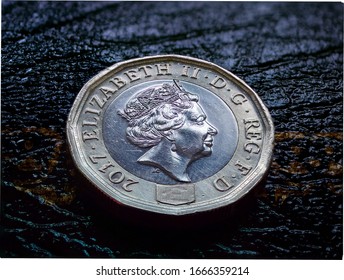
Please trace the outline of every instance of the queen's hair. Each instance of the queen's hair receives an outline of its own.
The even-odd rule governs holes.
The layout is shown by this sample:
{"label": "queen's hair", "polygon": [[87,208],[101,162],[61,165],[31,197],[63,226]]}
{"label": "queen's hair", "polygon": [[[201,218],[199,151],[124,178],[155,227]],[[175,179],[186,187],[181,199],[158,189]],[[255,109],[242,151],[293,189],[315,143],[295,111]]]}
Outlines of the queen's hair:
{"label": "queen's hair", "polygon": [[125,112],[128,111],[128,107],[132,108],[134,103],[138,101],[142,95],[147,96],[146,91],[137,94],[135,99],[128,102],[125,111],[118,113],[127,119],[129,123],[126,132],[127,137],[131,143],[140,147],[151,147],[157,145],[162,139],[162,138],[171,133],[171,130],[175,130],[183,126],[186,117],[185,112],[194,106],[194,102],[198,102],[199,99],[197,95],[187,92],[181,88],[165,84],[161,87],[147,89],[151,92],[149,95],[153,100],[150,100],[150,104],[156,100],[160,100],[154,105],[149,105],[151,109],[138,117],[130,118]]}

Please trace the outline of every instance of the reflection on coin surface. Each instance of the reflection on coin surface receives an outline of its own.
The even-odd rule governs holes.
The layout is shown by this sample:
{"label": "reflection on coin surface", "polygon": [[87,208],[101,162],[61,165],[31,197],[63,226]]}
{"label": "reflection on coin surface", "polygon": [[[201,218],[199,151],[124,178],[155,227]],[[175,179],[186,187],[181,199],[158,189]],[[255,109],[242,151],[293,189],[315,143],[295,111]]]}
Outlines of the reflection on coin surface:
{"label": "reflection on coin surface", "polygon": [[130,60],[111,66],[90,80],[82,89],[76,99],[69,116],[67,130],[69,145],[74,162],[83,175],[99,190],[118,203],[131,207],[157,213],[173,215],[183,215],[212,210],[231,205],[243,197],[263,179],[267,172],[271,160],[274,130],[271,118],[267,110],[255,92],[241,80],[226,70],[211,63],[192,58],[174,55],[164,55]]}

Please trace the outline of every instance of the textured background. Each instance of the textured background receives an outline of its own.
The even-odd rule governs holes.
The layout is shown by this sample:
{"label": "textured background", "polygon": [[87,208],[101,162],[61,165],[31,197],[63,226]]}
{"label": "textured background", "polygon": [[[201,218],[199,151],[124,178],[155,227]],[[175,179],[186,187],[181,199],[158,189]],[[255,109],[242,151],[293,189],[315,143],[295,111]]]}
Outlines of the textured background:
{"label": "textured background", "polygon": [[[342,129],[343,5],[339,3],[233,3],[87,2],[16,2],[2,1],[2,140],[2,169],[0,254],[4,257],[57,257],[244,258],[262,258],[335,259],[342,258]],[[68,163],[65,127],[67,115],[78,92],[89,79],[103,69],[119,61],[142,56],[172,53],[191,56],[210,61],[226,68],[247,82],[260,96],[270,110],[276,126],[276,146],[272,165],[265,188],[260,192],[255,207],[233,228],[224,227],[180,235],[172,233],[159,234],[100,219],[95,206],[81,196]]]}

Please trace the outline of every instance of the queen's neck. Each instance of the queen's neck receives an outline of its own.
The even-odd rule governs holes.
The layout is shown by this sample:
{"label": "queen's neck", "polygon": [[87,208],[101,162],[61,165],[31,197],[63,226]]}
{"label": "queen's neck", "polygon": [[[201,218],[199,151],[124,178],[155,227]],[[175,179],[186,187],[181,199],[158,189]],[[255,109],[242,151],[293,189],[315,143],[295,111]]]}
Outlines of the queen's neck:
{"label": "queen's neck", "polygon": [[137,160],[139,163],[144,164],[151,165],[159,168],[171,177],[176,180],[182,182],[192,182],[186,172],[186,170],[191,161],[189,158],[183,157],[178,154],[174,151],[172,151],[171,146],[172,146],[170,141],[164,138],[159,144],[153,147],[143,155]]}

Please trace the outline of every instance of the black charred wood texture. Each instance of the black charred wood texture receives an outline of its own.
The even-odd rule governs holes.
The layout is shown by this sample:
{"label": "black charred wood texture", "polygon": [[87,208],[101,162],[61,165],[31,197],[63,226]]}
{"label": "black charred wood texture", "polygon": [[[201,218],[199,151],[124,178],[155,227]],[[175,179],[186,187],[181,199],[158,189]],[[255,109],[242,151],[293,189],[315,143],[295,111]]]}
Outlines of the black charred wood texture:
{"label": "black charred wood texture", "polygon": [[[260,258],[337,259],[342,257],[342,147],[343,5],[339,3],[274,3],[140,2],[18,2],[2,1],[2,76],[1,87],[2,147],[1,166],[2,170],[1,209],[1,257],[70,257],[229,258]],[[256,204],[234,228],[225,227],[178,235],[171,233],[159,235],[100,219],[94,212],[95,205],[84,200],[75,184],[67,155],[66,134],[65,128],[68,113],[79,90],[95,74],[114,63],[132,58],[159,54],[177,54],[195,57],[213,62],[229,70],[241,78],[257,92],[271,112],[276,128],[276,143],[272,165],[265,187],[260,191]]]}

